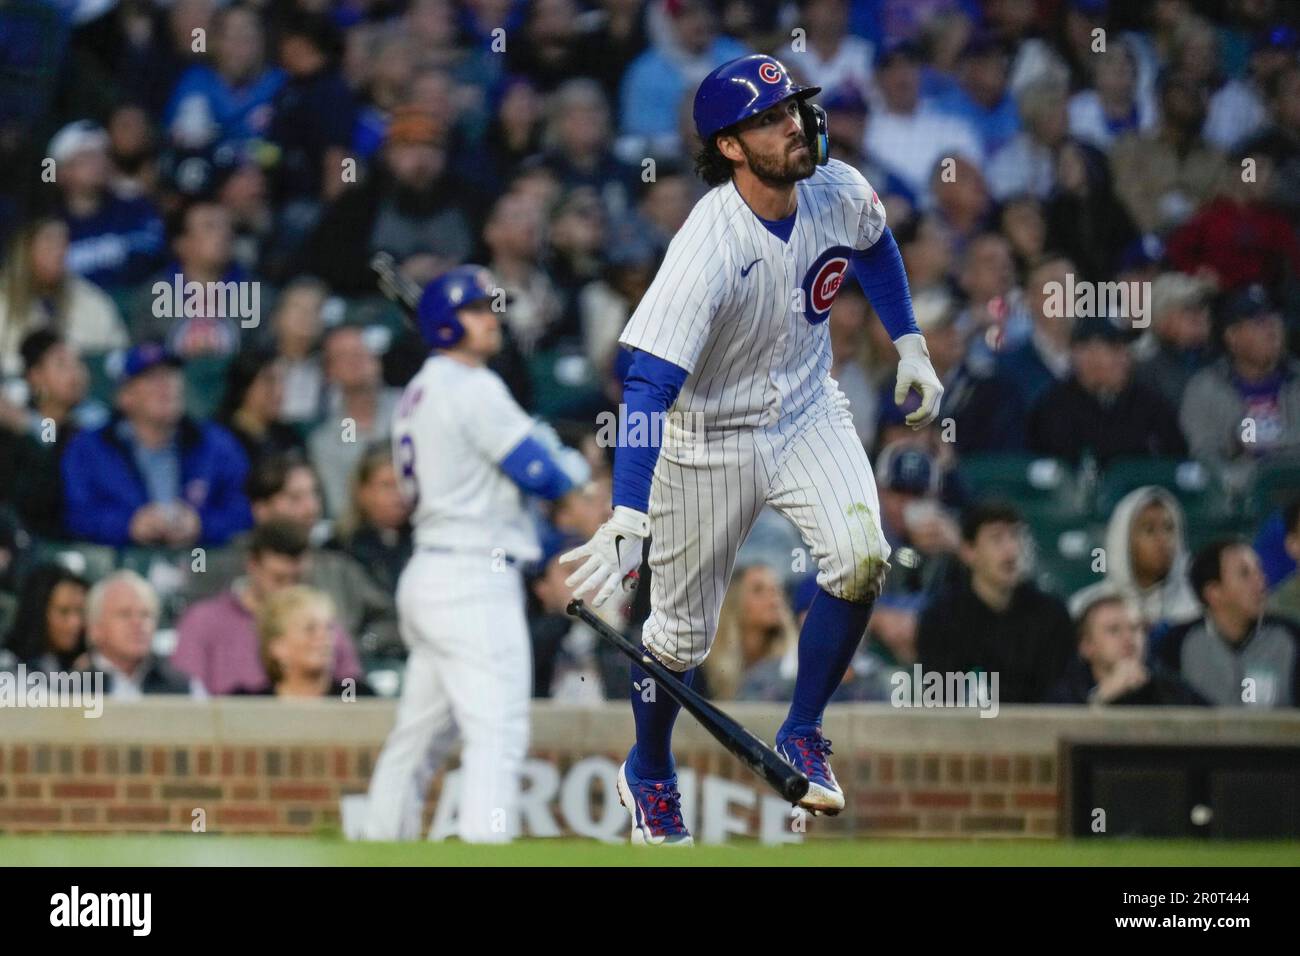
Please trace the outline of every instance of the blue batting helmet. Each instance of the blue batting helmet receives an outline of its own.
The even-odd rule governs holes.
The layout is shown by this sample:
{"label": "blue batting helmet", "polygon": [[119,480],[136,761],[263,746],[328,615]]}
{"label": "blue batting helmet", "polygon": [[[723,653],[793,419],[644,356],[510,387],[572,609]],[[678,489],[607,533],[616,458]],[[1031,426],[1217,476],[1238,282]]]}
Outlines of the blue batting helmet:
{"label": "blue batting helmet", "polygon": [[495,292],[490,272],[481,266],[465,265],[450,270],[428,284],[421,294],[416,313],[419,330],[425,342],[432,348],[451,348],[464,337],[464,328],[457,316],[458,309],[491,298]]}
{"label": "blue batting helmet", "polygon": [[820,93],[820,87],[803,87],[793,81],[784,65],[768,55],[754,54],[729,61],[716,68],[701,82],[694,99],[693,116],[697,132],[703,142],[724,129],[792,97],[807,98]]}

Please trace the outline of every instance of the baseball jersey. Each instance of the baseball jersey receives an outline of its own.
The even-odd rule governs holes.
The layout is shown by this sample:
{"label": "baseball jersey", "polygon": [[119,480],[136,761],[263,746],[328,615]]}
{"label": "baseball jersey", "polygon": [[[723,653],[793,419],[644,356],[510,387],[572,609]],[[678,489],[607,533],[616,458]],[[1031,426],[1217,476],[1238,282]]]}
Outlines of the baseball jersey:
{"label": "baseball jersey", "polygon": [[826,320],[854,251],[868,249],[880,239],[886,224],[884,206],[866,179],[855,168],[834,159],[795,185],[797,201],[794,225],[787,242],[770,232],[741,197],[732,180],[711,190],[698,202],[668,248],[663,263],[619,339],[624,346],[649,352],[689,372],[673,410],[699,415],[709,429],[766,425],[810,405],[836,386],[830,377],[831,349]]}
{"label": "baseball jersey", "polygon": [[431,355],[403,392],[392,431],[394,458],[404,498],[414,507],[412,518],[415,546],[493,553],[496,548],[523,562],[541,557],[536,532],[519,488],[498,466],[529,432],[534,423],[514,400],[497,374],[486,367],[473,367],[441,354]]}

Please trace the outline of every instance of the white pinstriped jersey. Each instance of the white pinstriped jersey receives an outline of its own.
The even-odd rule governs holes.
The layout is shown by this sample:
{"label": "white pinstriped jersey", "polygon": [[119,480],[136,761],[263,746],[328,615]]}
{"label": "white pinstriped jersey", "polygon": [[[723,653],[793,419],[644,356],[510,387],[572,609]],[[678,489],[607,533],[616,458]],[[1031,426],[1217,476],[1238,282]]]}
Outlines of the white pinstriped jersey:
{"label": "white pinstriped jersey", "polygon": [[885,210],[873,188],[855,168],[834,159],[796,185],[797,203],[794,226],[787,243],[769,231],[747,205],[731,180],[703,196],[670,244],[661,267],[620,338],[621,343],[671,362],[690,372],[673,410],[700,416],[708,429],[765,425],[806,408],[836,386],[830,378],[831,350],[826,320],[853,251],[869,248],[881,237],[885,226]]}

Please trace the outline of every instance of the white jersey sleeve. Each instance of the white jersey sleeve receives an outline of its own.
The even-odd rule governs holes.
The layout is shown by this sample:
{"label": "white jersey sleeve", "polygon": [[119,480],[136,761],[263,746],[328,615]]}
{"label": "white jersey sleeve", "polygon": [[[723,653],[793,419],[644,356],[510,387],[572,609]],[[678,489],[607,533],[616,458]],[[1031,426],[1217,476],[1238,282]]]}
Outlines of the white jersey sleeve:
{"label": "white jersey sleeve", "polygon": [[718,237],[726,227],[726,218],[716,202],[701,201],[671,241],[656,275],[619,339],[621,345],[648,352],[692,373],[708,338],[716,313],[727,292],[732,269],[727,247],[719,243]]}
{"label": "white jersey sleeve", "polygon": [[850,206],[848,213],[851,220],[857,223],[854,235],[853,248],[858,251],[869,249],[880,239],[886,226],[886,211],[875,190],[855,167],[832,159],[830,163],[838,166],[837,172],[842,176],[840,193],[842,200]]}
{"label": "white jersey sleeve", "polygon": [[493,372],[485,368],[475,370],[475,374],[465,376],[461,387],[447,398],[456,411],[465,438],[471,446],[494,464],[499,463],[526,437],[533,427],[533,421],[516,402],[501,379]]}

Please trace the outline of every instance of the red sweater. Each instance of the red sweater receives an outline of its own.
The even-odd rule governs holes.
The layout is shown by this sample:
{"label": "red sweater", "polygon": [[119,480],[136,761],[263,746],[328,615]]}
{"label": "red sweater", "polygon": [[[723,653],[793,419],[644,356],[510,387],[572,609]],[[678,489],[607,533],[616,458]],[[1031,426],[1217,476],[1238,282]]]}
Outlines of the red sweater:
{"label": "red sweater", "polygon": [[1239,204],[1226,197],[1219,197],[1210,202],[1172,235],[1167,246],[1168,258],[1179,270],[1193,275],[1206,266],[1216,274],[1223,289],[1232,290],[1256,282],[1272,285],[1284,275],[1284,261],[1289,263],[1291,272],[1300,276],[1300,247],[1288,218],[1270,207],[1258,204]]}

